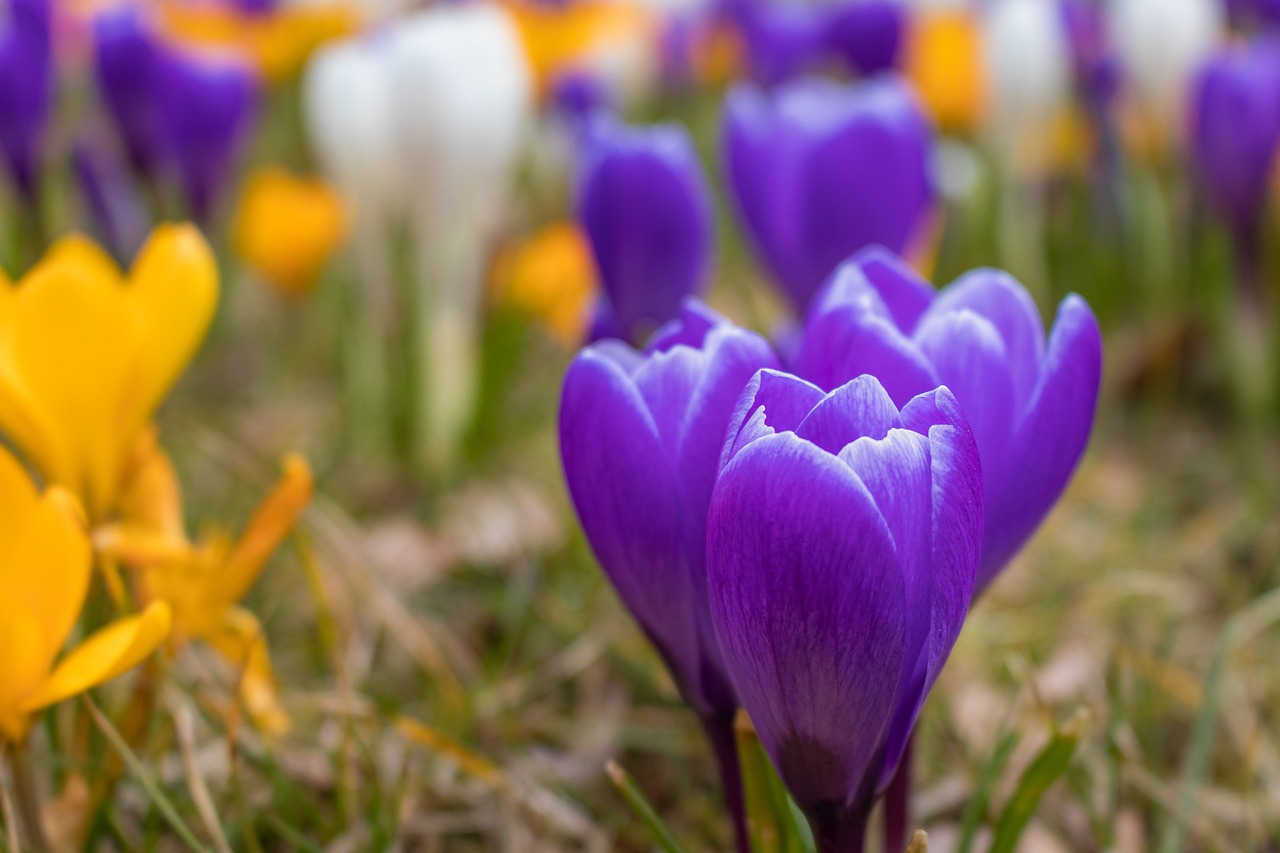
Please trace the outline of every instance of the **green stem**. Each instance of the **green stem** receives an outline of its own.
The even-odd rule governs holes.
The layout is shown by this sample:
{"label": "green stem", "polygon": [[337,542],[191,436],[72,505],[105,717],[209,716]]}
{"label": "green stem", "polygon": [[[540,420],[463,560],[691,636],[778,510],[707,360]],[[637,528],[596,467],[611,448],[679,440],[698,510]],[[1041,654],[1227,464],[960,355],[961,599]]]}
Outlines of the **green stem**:
{"label": "green stem", "polygon": [[43,820],[38,788],[32,767],[30,763],[27,742],[20,744],[11,744],[6,753],[12,775],[15,801],[20,822],[28,848],[36,853],[48,853],[53,849],[46,834]]}

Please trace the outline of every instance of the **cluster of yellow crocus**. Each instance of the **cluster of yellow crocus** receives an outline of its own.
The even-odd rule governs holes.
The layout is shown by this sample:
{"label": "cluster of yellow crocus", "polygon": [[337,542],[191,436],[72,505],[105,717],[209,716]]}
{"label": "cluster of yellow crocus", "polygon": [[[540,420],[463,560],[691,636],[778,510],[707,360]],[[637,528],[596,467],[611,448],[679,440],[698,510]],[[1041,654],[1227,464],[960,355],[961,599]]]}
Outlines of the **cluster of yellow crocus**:
{"label": "cluster of yellow crocus", "polygon": [[494,268],[493,283],[497,298],[515,309],[540,321],[554,338],[567,347],[580,346],[586,334],[590,309],[599,291],[596,269],[587,238],[576,225],[557,222],[542,229],[502,254]]}
{"label": "cluster of yellow crocus", "polygon": [[[280,732],[288,722],[279,706],[260,624],[238,604],[311,498],[312,478],[304,461],[288,457],[284,475],[237,541],[215,535],[194,544],[185,536],[179,483],[155,436],[152,415],[193,356],[211,323],[218,299],[218,273],[214,256],[201,234],[190,225],[162,225],[154,231],[126,274],[93,242],[75,235],[60,239],[16,285],[0,276],[0,436],[15,449],[31,470],[0,445],[0,743],[23,741],[33,713],[115,677],[141,662],[167,639],[173,652],[191,640],[202,640],[239,668],[242,701],[263,728]],[[91,583],[95,546],[103,568],[122,562],[136,570],[133,587],[142,609],[94,634],[64,656],[63,649],[76,633]],[[117,605],[127,611],[127,595],[117,594]]]}
{"label": "cluster of yellow crocus", "polygon": [[169,634],[171,616],[170,605],[158,600],[138,615],[122,619],[91,635],[64,656],[63,649],[75,631],[90,587],[91,551],[85,521],[73,495],[56,485],[39,492],[22,466],[6,451],[0,448],[0,744],[24,741],[33,714],[121,675],[149,656]]}

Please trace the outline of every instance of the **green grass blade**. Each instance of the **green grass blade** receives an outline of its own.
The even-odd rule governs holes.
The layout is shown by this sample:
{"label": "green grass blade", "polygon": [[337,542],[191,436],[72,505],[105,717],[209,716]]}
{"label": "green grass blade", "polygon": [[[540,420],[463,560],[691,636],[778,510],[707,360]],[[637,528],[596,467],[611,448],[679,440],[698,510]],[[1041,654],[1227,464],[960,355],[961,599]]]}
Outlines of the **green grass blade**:
{"label": "green grass blade", "polygon": [[606,769],[611,781],[634,811],[647,826],[654,839],[666,853],[686,853],[671,831],[662,820],[628,774],[620,765],[612,761],[607,764]]}
{"label": "green grass blade", "polygon": [[101,712],[89,696],[85,694],[83,701],[95,723],[125,763],[130,772],[142,787],[177,835],[190,849],[199,853],[208,853],[207,849],[196,837],[181,817],[158,783],[131,749],[117,730]]}
{"label": "green grass blade", "polygon": [[1013,853],[1021,836],[1045,792],[1069,767],[1080,739],[1089,720],[1088,714],[1083,712],[1078,714],[1062,729],[1054,733],[1050,741],[1023,774],[1010,801],[1006,806],[996,827],[989,853]]}
{"label": "green grass blade", "polygon": [[987,813],[991,793],[1019,741],[1019,734],[1015,731],[1009,731],[1003,735],[979,776],[976,788],[968,802],[962,816],[962,828],[961,837],[957,847],[957,853],[970,853],[978,831]]}

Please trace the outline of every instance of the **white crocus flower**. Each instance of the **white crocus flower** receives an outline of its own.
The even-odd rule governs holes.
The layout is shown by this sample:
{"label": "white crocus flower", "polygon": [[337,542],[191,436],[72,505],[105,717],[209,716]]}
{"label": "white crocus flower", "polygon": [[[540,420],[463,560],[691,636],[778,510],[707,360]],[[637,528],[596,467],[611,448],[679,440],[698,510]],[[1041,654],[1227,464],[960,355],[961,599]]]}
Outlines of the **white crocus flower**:
{"label": "white crocus flower", "polygon": [[406,18],[391,35],[390,54],[400,182],[409,195],[407,210],[417,253],[418,421],[416,425],[418,462],[436,471],[447,464],[473,414],[478,383],[478,328],[487,255],[511,200],[516,165],[533,106],[533,80],[513,21],[496,4],[482,3],[437,7]]}
{"label": "white crocus flower", "polygon": [[1180,133],[1184,123],[1188,89],[1193,76],[1201,64],[1222,40],[1225,27],[1224,14],[1219,0],[1112,0],[1108,20],[1111,38],[1119,60],[1126,93],[1148,122],[1152,122],[1164,133]]}
{"label": "white crocus flower", "polygon": [[1000,0],[990,7],[983,21],[984,58],[989,80],[989,105],[986,115],[987,132],[1003,166],[1020,175],[1034,174],[1046,167],[1053,151],[1055,135],[1065,112],[1070,107],[1071,87],[1070,51],[1058,6],[1053,0]]}

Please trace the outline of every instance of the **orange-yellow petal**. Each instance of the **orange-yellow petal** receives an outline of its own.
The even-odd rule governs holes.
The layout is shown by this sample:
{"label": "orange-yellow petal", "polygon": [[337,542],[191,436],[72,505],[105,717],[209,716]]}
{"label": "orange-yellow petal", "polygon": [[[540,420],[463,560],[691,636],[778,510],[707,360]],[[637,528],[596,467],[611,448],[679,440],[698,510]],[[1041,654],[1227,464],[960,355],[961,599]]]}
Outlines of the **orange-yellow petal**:
{"label": "orange-yellow petal", "polygon": [[139,410],[143,420],[147,419],[194,355],[212,322],[218,300],[218,269],[211,249],[197,228],[189,224],[176,225],[166,224],[155,228],[136,258],[129,277],[130,297],[138,313],[144,365]]}
{"label": "orange-yellow petal", "polygon": [[518,309],[542,321],[557,340],[570,347],[578,346],[585,337],[590,306],[598,290],[596,267],[588,242],[578,227],[561,223],[544,228],[510,253],[505,264],[496,272],[501,297]]}
{"label": "orange-yellow petal", "polygon": [[266,167],[254,173],[246,183],[233,223],[233,241],[236,251],[247,266],[253,269],[286,294],[298,296],[311,290],[330,256],[346,236],[349,221],[346,209],[339,195],[322,180],[296,177],[277,167]]}
{"label": "orange-yellow petal", "polygon": [[136,666],[152,654],[167,637],[171,626],[170,606],[162,602],[152,603],[141,615],[120,620],[90,637],[62,660],[42,687],[24,702],[21,710],[30,713],[60,702],[119,676]]}
{"label": "orange-yellow petal", "polygon": [[33,270],[52,268],[60,268],[83,272],[89,276],[119,285],[123,283],[122,273],[118,265],[97,243],[81,234],[72,233],[58,239],[47,251]]}
{"label": "orange-yellow petal", "polygon": [[40,652],[40,666],[47,671],[75,627],[88,592],[91,576],[91,551],[83,520],[73,496],[58,487],[51,487],[39,500],[33,510],[25,515],[23,526],[6,545],[0,558],[0,589],[39,624],[43,642]]}
{"label": "orange-yellow petal", "polygon": [[166,539],[176,544],[187,543],[183,511],[181,488],[169,457],[159,445],[154,428],[144,431],[136,443],[128,469],[127,479],[116,509],[122,525],[134,531],[148,532],[156,538]]}
{"label": "orange-yellow petal", "polygon": [[904,69],[907,77],[912,81],[926,106],[943,130],[965,133],[970,132],[977,126],[985,106],[987,87],[980,28],[975,16],[964,10],[937,10],[922,13],[913,19],[908,30],[905,49]]}
{"label": "orange-yellow petal", "polygon": [[241,700],[258,727],[269,734],[280,735],[287,733],[292,725],[280,702],[277,684],[262,626],[253,613],[238,607],[232,607],[225,612],[217,629],[205,635],[203,640],[240,673],[239,690]]}
{"label": "orange-yellow petal", "polygon": [[6,741],[19,741],[25,736],[27,725],[24,700],[38,689],[48,672],[47,666],[42,665],[44,639],[38,621],[17,602],[0,590],[0,746]]}
{"label": "orange-yellow petal", "polygon": [[302,457],[291,454],[284,459],[282,478],[256,510],[222,569],[210,578],[209,605],[226,607],[240,600],[254,584],[272,554],[291,530],[312,499],[314,484],[310,469]]}

